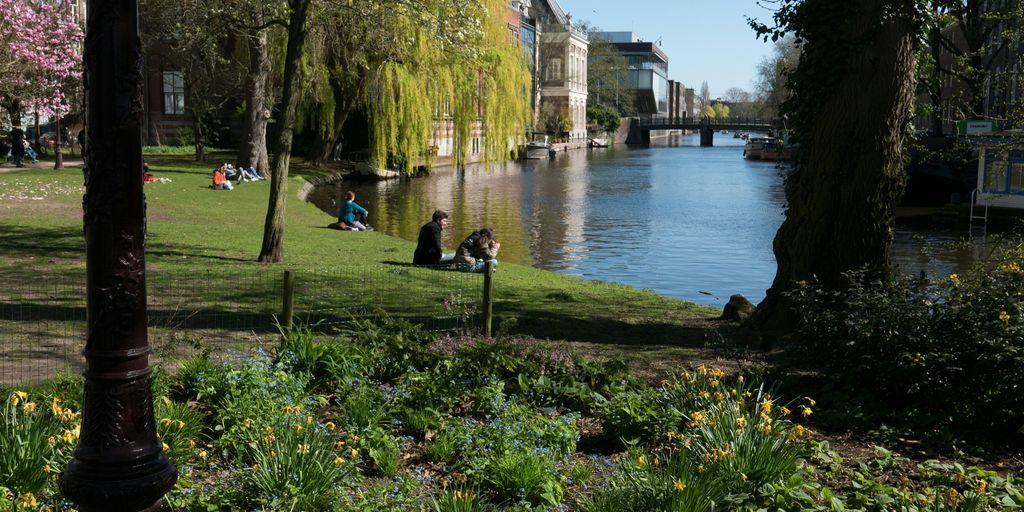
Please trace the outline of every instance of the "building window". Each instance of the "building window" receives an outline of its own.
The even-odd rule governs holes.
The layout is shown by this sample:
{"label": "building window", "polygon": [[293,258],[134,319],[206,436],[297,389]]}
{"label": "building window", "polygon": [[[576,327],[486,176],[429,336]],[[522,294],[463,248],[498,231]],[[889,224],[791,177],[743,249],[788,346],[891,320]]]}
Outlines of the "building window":
{"label": "building window", "polygon": [[548,66],[546,80],[557,80],[561,79],[562,72],[561,67],[561,59],[555,58],[550,61]]}
{"label": "building window", "polygon": [[164,98],[163,113],[171,115],[185,114],[184,81],[181,72],[177,71],[165,71],[163,74],[163,92]]}

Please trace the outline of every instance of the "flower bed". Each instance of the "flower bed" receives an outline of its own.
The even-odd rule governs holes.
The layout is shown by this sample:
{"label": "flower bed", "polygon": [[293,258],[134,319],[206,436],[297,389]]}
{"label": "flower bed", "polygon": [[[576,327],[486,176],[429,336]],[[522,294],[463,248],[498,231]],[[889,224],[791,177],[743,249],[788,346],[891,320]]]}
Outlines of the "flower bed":
{"label": "flower bed", "polygon": [[[883,450],[855,468],[845,464],[799,420],[812,415],[817,405],[812,398],[780,399],[768,386],[709,367],[681,370],[653,388],[626,374],[624,364],[580,361],[554,352],[536,340],[436,337],[409,323],[385,319],[355,323],[350,330],[327,338],[299,328],[272,351],[258,350],[217,360],[201,355],[181,365],[174,376],[158,371],[153,384],[159,440],[180,471],[180,479],[163,503],[171,510],[356,510],[377,511],[570,510],[595,511],[646,510],[694,511],[713,510],[994,510],[1024,505],[1019,479],[936,461],[917,465]],[[55,476],[67,461],[77,435],[81,388],[76,379],[62,378],[38,389],[5,391],[0,424],[0,510],[70,510],[56,490]]]}

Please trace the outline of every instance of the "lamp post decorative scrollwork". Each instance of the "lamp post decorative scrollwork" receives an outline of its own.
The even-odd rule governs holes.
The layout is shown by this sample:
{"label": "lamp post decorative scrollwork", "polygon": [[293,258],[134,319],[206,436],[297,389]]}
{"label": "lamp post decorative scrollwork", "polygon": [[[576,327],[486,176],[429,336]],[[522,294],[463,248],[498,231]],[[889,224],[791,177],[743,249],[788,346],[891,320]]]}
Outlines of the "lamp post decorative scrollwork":
{"label": "lamp post decorative scrollwork", "polygon": [[138,511],[153,508],[176,481],[177,471],[162,450],[156,435],[151,390],[147,328],[144,244],[146,237],[141,150],[143,63],[138,26],[138,0],[89,0],[84,54],[85,74],[86,125],[89,143],[85,157],[84,228],[87,264],[87,335],[84,353],[87,364],[81,435],[74,457],[59,477],[61,491],[83,511]]}

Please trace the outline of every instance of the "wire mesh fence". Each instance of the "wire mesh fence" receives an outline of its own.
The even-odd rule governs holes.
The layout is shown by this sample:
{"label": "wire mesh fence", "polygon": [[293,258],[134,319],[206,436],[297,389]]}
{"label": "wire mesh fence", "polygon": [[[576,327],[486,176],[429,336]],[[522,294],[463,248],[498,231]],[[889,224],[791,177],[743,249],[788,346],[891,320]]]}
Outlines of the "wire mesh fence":
{"label": "wire mesh fence", "polygon": [[[282,267],[252,267],[246,271],[223,272],[214,268],[189,272],[154,269],[147,270],[149,340],[154,349],[152,360],[168,367],[205,349],[215,354],[233,349],[247,349],[276,335],[286,293]],[[406,319],[432,330],[472,329],[478,326],[483,280],[481,275],[454,271],[446,268],[424,269],[394,263],[325,269],[293,269],[294,322],[325,333],[355,319],[387,315]],[[81,372],[86,364],[81,354],[86,338],[86,296],[84,271],[53,274],[38,273],[18,284],[6,284],[0,291],[0,384],[29,384],[44,381],[61,372]]]}

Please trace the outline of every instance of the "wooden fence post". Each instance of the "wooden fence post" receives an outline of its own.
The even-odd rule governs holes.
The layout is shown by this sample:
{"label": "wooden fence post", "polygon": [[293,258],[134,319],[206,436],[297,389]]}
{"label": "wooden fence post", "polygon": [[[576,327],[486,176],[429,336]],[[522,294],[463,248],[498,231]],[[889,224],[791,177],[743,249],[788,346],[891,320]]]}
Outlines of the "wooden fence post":
{"label": "wooden fence post", "polygon": [[286,333],[291,330],[293,323],[294,301],[294,271],[290,270],[284,270],[282,310],[281,319],[281,326]]}
{"label": "wooden fence post", "polygon": [[483,297],[483,332],[486,337],[490,337],[492,332],[493,310],[493,281],[494,263],[490,260],[485,263]]}

